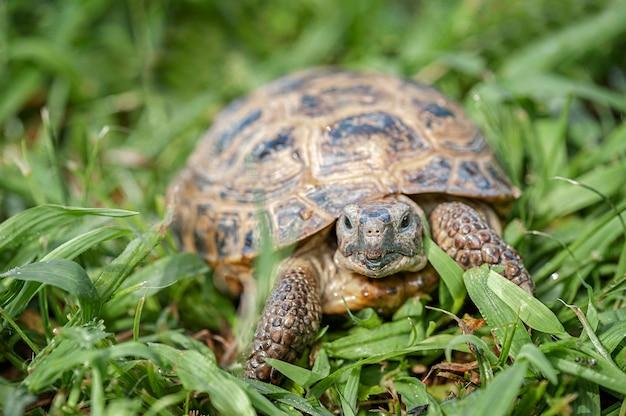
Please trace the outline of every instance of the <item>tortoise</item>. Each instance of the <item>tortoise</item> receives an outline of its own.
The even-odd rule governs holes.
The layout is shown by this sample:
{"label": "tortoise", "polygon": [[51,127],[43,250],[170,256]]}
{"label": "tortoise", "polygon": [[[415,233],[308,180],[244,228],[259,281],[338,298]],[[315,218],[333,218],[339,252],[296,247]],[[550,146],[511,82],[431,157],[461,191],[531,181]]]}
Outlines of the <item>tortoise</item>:
{"label": "tortoise", "polygon": [[519,196],[496,161],[481,132],[458,105],[432,87],[391,75],[326,68],[301,71],[272,82],[223,109],[167,192],[174,211],[172,227],[184,249],[200,253],[213,268],[217,286],[236,295],[252,277],[254,259],[261,251],[263,234],[275,249],[293,248],[277,269],[276,281],[260,319],[244,372],[248,377],[278,383],[281,375],[264,360],[268,357],[293,362],[315,338],[323,314],[338,314],[370,307],[386,312],[398,307],[408,298],[433,289],[437,279],[435,270],[428,266],[424,248],[425,233],[464,269],[486,264],[503,268],[505,276],[532,294],[533,283],[517,252],[501,238],[498,209]]}

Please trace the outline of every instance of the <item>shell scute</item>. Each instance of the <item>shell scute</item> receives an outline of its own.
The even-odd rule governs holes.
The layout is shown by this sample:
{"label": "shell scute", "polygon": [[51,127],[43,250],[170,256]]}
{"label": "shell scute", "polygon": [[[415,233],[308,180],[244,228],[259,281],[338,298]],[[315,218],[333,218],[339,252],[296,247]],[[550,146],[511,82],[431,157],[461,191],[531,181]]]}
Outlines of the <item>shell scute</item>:
{"label": "shell scute", "polygon": [[261,118],[263,112],[259,109],[256,109],[246,115],[232,126],[221,133],[215,142],[213,151],[216,155],[220,155],[226,148],[230,146],[234,138],[235,138],[244,130],[253,124]]}
{"label": "shell scute", "polygon": [[354,203],[367,199],[371,195],[376,195],[382,193],[380,189],[376,184],[371,182],[356,181],[352,183],[343,183],[329,184],[316,186],[306,192],[305,197],[309,200],[330,218],[337,218],[345,206]]}
{"label": "shell scute", "polygon": [[292,198],[284,203],[277,204],[272,210],[275,224],[275,235],[277,235],[279,243],[286,244],[298,239],[300,235],[304,234],[309,235],[317,231],[324,226],[325,219],[316,214],[312,208],[297,198]]}
{"label": "shell scute", "polygon": [[407,182],[413,186],[418,187],[422,187],[425,189],[440,189],[445,186],[449,181],[450,176],[452,172],[452,165],[448,159],[444,157],[435,157],[430,160],[428,164],[420,168],[414,169],[409,169],[404,171],[404,177]]}
{"label": "shell scute", "polygon": [[239,251],[240,243],[240,237],[239,237],[241,225],[238,213],[233,212],[220,216],[217,226],[215,236],[215,240],[217,252],[220,257],[227,257],[232,254]]}
{"label": "shell scute", "polygon": [[299,106],[297,111],[310,117],[315,117],[327,115],[345,106],[354,105],[368,106],[376,103],[383,96],[382,92],[370,85],[364,84],[358,84],[353,86],[341,87],[330,87],[317,92],[306,93],[302,95]]}
{"label": "shell scute", "polygon": [[341,118],[335,121],[326,128],[323,135],[314,146],[319,147],[319,170],[315,173],[320,177],[332,176],[340,172],[349,172],[357,169],[356,165],[361,163],[361,168],[369,166],[370,171],[379,171],[396,159],[416,157],[430,147],[429,143],[415,130],[403,122],[401,118],[384,111],[360,113]]}
{"label": "shell scute", "polygon": [[469,160],[459,161],[457,178],[455,185],[461,188],[487,190],[492,188],[492,184],[481,170],[477,162]]}
{"label": "shell scute", "polygon": [[176,232],[187,249],[199,251],[215,266],[226,262],[247,264],[260,250],[260,223],[266,221],[274,246],[284,247],[307,237],[332,224],[346,205],[395,193],[415,194],[436,192],[492,201],[507,201],[517,195],[495,160],[481,132],[458,105],[431,87],[390,75],[348,71],[325,68],[297,73],[273,82],[231,105],[220,114],[189,159],[188,166],[170,188],[168,199],[174,206],[174,223]]}

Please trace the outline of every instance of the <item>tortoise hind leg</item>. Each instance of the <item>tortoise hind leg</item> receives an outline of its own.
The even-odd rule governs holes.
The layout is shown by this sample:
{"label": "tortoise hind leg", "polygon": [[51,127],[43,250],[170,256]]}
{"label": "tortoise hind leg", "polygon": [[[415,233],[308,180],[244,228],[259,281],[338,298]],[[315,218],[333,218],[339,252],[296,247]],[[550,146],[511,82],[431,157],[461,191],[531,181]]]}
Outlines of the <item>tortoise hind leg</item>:
{"label": "tortoise hind leg", "polygon": [[266,357],[289,362],[295,361],[305,348],[311,343],[318,332],[321,318],[321,308],[318,278],[315,271],[307,261],[295,259],[287,262],[280,268],[278,280],[266,304],[256,330],[251,354],[247,360],[245,373],[247,377],[271,382],[275,384],[281,380],[281,374],[264,361]]}
{"label": "tortoise hind leg", "polygon": [[533,282],[524,266],[521,258],[517,252],[511,247],[489,226],[487,221],[473,208],[465,204],[457,202],[439,204],[431,213],[430,220],[434,241],[465,269],[479,266],[483,264],[498,265],[504,267],[504,276],[530,293],[532,293],[534,286]]}

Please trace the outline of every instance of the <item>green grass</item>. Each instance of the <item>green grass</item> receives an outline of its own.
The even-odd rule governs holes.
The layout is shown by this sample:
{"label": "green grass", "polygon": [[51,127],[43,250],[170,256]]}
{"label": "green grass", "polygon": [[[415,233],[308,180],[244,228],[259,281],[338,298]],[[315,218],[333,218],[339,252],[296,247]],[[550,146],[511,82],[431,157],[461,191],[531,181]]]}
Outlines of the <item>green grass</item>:
{"label": "green grass", "polygon": [[[423,1],[346,0],[263,1],[45,1],[0,1],[0,397],[3,414],[179,415],[184,414],[362,414],[373,409],[396,415],[417,408],[430,415],[626,415],[626,124],[626,1],[535,0]],[[240,379],[241,361],[224,368],[238,340],[250,336],[251,319],[237,316],[235,303],[213,287],[209,268],[195,255],[179,252],[165,226],[164,190],[216,113],[228,101],[269,80],[299,68],[327,64],[381,70],[431,83],[461,102],[481,127],[508,173],[524,194],[512,207],[503,234],[520,251],[537,284],[536,301],[486,269],[461,273],[444,254],[431,247],[428,256],[445,277],[434,297],[409,301],[391,317],[380,317],[368,309],[342,322],[331,322],[316,345],[311,367],[305,357],[295,365],[275,363],[288,378],[281,387]],[[485,319],[486,324],[478,329],[469,317]]]}

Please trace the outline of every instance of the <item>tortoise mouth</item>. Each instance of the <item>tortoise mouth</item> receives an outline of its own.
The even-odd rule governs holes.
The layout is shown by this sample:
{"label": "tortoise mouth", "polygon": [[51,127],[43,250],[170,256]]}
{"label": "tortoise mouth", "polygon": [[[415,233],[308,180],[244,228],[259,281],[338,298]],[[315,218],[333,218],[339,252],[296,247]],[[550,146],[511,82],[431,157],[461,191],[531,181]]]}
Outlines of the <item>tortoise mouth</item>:
{"label": "tortoise mouth", "polygon": [[335,261],[341,267],[371,278],[380,278],[403,272],[415,271],[419,270],[425,266],[426,260],[425,256],[418,254],[407,256],[400,252],[389,252],[376,258],[369,258],[362,252],[357,252],[345,257],[338,249],[335,254]]}
{"label": "tortoise mouth", "polygon": [[369,270],[376,271],[380,271],[386,266],[399,259],[403,255],[399,253],[394,252],[390,253],[387,253],[375,259],[371,259],[362,253],[357,253],[358,259],[356,259],[366,266]]}
{"label": "tortoise mouth", "polygon": [[368,269],[376,271],[381,269],[384,265],[382,262],[382,260],[378,260],[374,261],[372,260],[366,259],[365,263]]}

